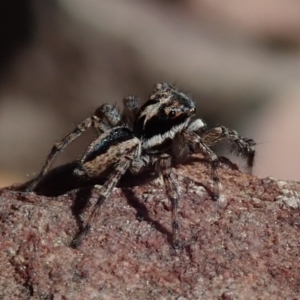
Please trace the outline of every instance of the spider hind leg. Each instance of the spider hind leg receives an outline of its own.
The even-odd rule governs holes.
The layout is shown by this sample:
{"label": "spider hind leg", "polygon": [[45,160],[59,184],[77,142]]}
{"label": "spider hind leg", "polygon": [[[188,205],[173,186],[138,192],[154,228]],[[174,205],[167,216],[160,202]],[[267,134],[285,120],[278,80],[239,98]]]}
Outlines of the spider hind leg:
{"label": "spider hind leg", "polygon": [[109,130],[119,122],[121,118],[114,106],[108,104],[104,104],[96,109],[95,113],[78,124],[74,130],[63,138],[55,143],[47,157],[45,162],[39,174],[38,175],[27,188],[26,191],[30,192],[34,190],[42,179],[48,172],[53,162],[57,155],[63,151],[69,144],[79,137],[87,130],[92,127],[100,134]]}

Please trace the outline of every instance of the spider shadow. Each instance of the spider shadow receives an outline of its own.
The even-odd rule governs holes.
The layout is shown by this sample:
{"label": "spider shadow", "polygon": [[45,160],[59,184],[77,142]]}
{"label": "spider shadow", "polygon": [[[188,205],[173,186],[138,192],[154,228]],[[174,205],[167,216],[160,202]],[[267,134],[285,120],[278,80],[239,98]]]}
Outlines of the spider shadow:
{"label": "spider shadow", "polygon": [[89,203],[92,195],[93,189],[93,187],[84,187],[75,191],[75,198],[71,207],[71,210],[74,217],[75,218],[78,229],[74,239],[83,231],[84,227],[84,222],[81,217],[82,212],[85,210]]}
{"label": "spider shadow", "polygon": [[[74,242],[78,236],[84,229],[84,221],[81,216],[83,211],[86,209],[90,202],[91,197],[93,197],[94,184],[102,185],[105,181],[105,179],[98,178],[94,180],[89,180],[74,175],[74,170],[77,166],[77,162],[75,161],[55,168],[48,172],[38,185],[34,192],[38,195],[49,197],[58,197],[65,194],[74,197],[73,203],[71,207],[72,214],[75,218],[78,229],[77,233],[74,238]],[[136,186],[145,184],[157,178],[157,174],[150,170],[146,171],[138,175],[125,174],[117,185],[122,191],[128,203],[137,210],[137,219],[142,219],[150,223],[162,233],[167,235],[169,241],[171,242],[171,236],[167,229],[152,218],[150,216],[146,207],[134,194],[130,188]],[[11,190],[18,191],[26,193],[26,189],[33,180],[29,181],[17,186],[10,187]],[[110,198],[105,201],[111,200]]]}
{"label": "spider shadow", "polygon": [[[136,219],[140,221],[144,220],[150,224],[154,227],[160,232],[167,237],[168,242],[172,245],[172,237],[170,232],[163,226],[159,222],[155,220],[151,217],[147,208],[142,202],[135,194],[132,190],[131,187],[143,185],[157,177],[157,175],[152,172],[145,172],[144,174],[137,176],[132,175],[128,174],[122,178],[118,186],[121,190],[128,204],[136,210]],[[72,213],[76,221],[78,227],[78,231],[74,238],[75,241],[79,234],[83,231],[84,227],[84,222],[81,217],[82,212],[86,209],[92,196],[93,192],[93,184],[92,186],[82,187],[78,190],[74,190],[75,198],[72,207]],[[108,202],[112,199],[107,199]]]}
{"label": "spider shadow", "polygon": [[[78,227],[78,234],[84,229],[84,223],[81,217],[82,212],[86,209],[93,192],[93,188],[95,184],[103,184],[105,180],[98,179],[93,181],[76,177],[73,172],[77,165],[77,162],[72,162],[56,168],[55,168],[48,173],[38,185],[35,191],[36,194],[51,197],[57,197],[67,193],[76,195],[71,208],[72,212]],[[148,210],[144,204],[138,199],[130,188],[135,186],[142,185],[153,180],[158,175],[147,171],[142,174],[137,175],[125,174],[117,186],[120,187],[129,205],[136,209],[137,213],[136,214],[137,219],[144,220],[149,223],[162,233],[167,236],[168,242],[172,245],[172,236],[170,231],[169,231],[157,221],[150,217]],[[197,185],[203,187],[212,199],[214,199],[214,195],[213,190],[201,182],[193,180],[183,176],[185,182],[192,181]],[[224,157],[219,158],[221,164],[224,164],[230,168],[235,170],[239,170],[236,164],[233,163],[228,159]],[[194,162],[210,165],[206,159],[198,157],[190,157],[186,163],[187,164],[191,164]],[[21,191],[25,191],[31,182],[30,181],[11,189]]]}
{"label": "spider shadow", "polygon": [[127,200],[128,204],[136,210],[136,219],[140,221],[144,220],[145,221],[150,224],[161,233],[167,237],[168,242],[172,245],[172,236],[170,231],[162,225],[156,220],[151,217],[147,208],[146,205],[141,202],[141,201],[134,193],[130,188],[122,187],[121,188],[121,189],[123,193]]}
{"label": "spider shadow", "polygon": [[[75,218],[78,230],[71,244],[73,243],[84,229],[85,224],[82,218],[82,213],[87,208],[90,203],[90,200],[93,196],[94,186],[96,184],[103,184],[105,180],[98,179],[93,181],[82,178],[74,177],[73,172],[76,164],[73,162],[68,164],[58,167],[50,171],[41,182],[40,182],[35,191],[36,194],[51,197],[58,197],[64,194],[67,194],[74,197],[73,203],[71,207],[72,214]],[[147,171],[137,176],[129,174],[123,176],[117,186],[121,189],[129,205],[136,209],[136,216],[138,220],[144,220],[148,222],[163,234],[167,236],[169,241],[171,242],[171,236],[168,230],[152,218],[150,216],[146,207],[134,194],[134,193],[130,188],[148,183],[158,176],[155,173]],[[31,182],[27,182],[17,189],[23,191]],[[112,199],[106,199],[106,201],[110,201]],[[64,180],[59,180],[60,178],[64,178]]]}
{"label": "spider shadow", "polygon": [[[221,156],[217,158],[220,164],[220,168],[223,165],[233,170],[239,171],[239,168],[237,164],[233,162],[229,159],[227,157]],[[197,162],[208,166],[209,168],[210,164],[209,160],[202,157],[195,156],[191,156],[185,163],[186,164],[191,164],[195,162]]]}
{"label": "spider shadow", "polygon": [[[183,177],[183,179],[187,185],[190,182],[192,182],[198,186],[200,186],[204,188],[207,193],[213,200],[213,201],[217,201],[215,198],[215,194],[212,188],[211,188],[199,181],[194,179],[191,179],[187,177]],[[220,167],[221,169],[222,165],[232,170],[239,171],[240,171],[238,165],[234,163],[227,158],[222,156],[223,157],[218,157],[218,158],[220,165],[219,169]],[[200,157],[194,156],[192,156],[187,160],[186,164],[200,163],[208,166],[208,168],[210,167],[210,163],[207,159]]]}
{"label": "spider shadow", "polygon": [[[49,171],[40,181],[34,190],[35,194],[48,197],[58,197],[62,195],[70,192],[73,190],[83,187],[91,186],[93,183],[89,180],[83,177],[75,176],[74,170],[77,166],[77,162],[75,161],[59,166]],[[35,178],[31,180],[24,183],[9,187],[8,189],[25,193],[27,192],[26,190],[35,179]]]}

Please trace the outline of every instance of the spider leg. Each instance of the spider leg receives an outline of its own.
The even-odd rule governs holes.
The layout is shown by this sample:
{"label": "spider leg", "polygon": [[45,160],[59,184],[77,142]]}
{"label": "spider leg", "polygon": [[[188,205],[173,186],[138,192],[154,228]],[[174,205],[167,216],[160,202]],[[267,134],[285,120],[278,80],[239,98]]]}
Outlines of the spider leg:
{"label": "spider leg", "polygon": [[132,96],[128,96],[123,99],[124,110],[123,111],[122,116],[121,118],[123,123],[128,125],[131,127],[133,127],[134,122],[136,118],[139,108],[139,98]]}
{"label": "spider leg", "polygon": [[255,151],[254,147],[256,143],[251,139],[245,138],[241,136],[235,131],[227,128],[223,126],[219,126],[205,131],[201,137],[205,144],[211,146],[222,140],[225,140],[229,142],[231,146],[231,151],[237,155],[242,157],[242,158],[246,159],[247,163],[247,170],[251,174],[254,163]]}
{"label": "spider leg", "polygon": [[98,108],[92,116],[80,122],[72,132],[68,134],[62,139],[56,142],[52,148],[41,170],[41,171],[28,187],[28,188],[25,190],[29,192],[34,190],[41,180],[49,170],[55,157],[61,152],[73,141],[81,135],[88,129],[91,127],[95,128],[98,132],[100,135],[100,133],[108,131],[115,123],[120,121],[120,116],[117,115],[118,113],[112,105],[108,104],[104,104]]}
{"label": "spider leg", "polygon": [[86,224],[79,234],[74,238],[71,244],[72,247],[76,248],[80,245],[82,241],[91,229],[92,225],[96,223],[96,221],[100,214],[100,210],[103,203],[111,194],[114,188],[122,176],[126,171],[129,167],[132,161],[132,158],[126,157],[116,164],[114,171],[110,174],[106,181],[102,186],[98,185],[94,185],[94,192],[97,190],[100,195],[96,203],[93,208],[91,213],[88,218]]}
{"label": "spider leg", "polygon": [[94,114],[94,116],[98,118],[99,121],[95,124],[94,128],[97,130],[98,134],[108,131],[113,128],[121,124],[121,117],[115,105],[109,104],[104,104],[97,108]]}
{"label": "spider leg", "polygon": [[40,181],[48,171],[49,170],[54,159],[57,155],[58,154],[63,151],[66,147],[68,145],[78,137],[89,128],[92,126],[95,126],[94,123],[99,121],[97,117],[93,116],[92,116],[79,123],[76,128],[62,139],[54,144],[39,174],[32,182],[29,186],[26,191],[33,191],[36,187]]}
{"label": "spider leg", "polygon": [[100,195],[90,214],[84,227],[75,238],[72,243],[72,247],[78,247],[83,239],[87,234],[92,226],[100,214],[100,209],[102,204],[110,195],[124,173],[132,166],[135,161],[140,159],[141,153],[141,143],[132,133],[128,128],[122,127],[117,127],[107,132],[103,133],[101,136],[91,143],[86,152],[78,162],[78,167],[73,171],[82,176],[86,176],[92,179],[102,178],[105,173],[105,181],[102,186],[98,185],[94,185],[94,191],[98,190],[97,195]]}
{"label": "spider leg", "polygon": [[219,166],[219,160],[216,154],[209,148],[204,140],[195,132],[188,130],[186,130],[177,135],[174,140],[172,146],[172,150],[175,157],[178,162],[183,161],[192,153],[201,153],[207,157],[210,163],[211,167],[211,177],[213,181],[213,196],[214,200],[218,200],[220,195],[220,184],[218,168]]}
{"label": "spider leg", "polygon": [[156,163],[157,170],[162,176],[165,184],[167,196],[171,203],[172,215],[172,243],[174,248],[177,249],[180,247],[179,229],[178,214],[178,203],[179,197],[175,182],[172,176],[171,165],[171,157],[167,154],[163,154],[159,156],[159,157]]}

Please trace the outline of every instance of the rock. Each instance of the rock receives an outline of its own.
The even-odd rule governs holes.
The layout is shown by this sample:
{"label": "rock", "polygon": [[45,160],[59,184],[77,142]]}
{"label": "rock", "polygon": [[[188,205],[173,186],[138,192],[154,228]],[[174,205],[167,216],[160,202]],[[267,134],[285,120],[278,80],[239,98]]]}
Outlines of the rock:
{"label": "rock", "polygon": [[[165,194],[162,180],[158,178],[140,184],[131,178],[131,187],[115,188],[110,198],[102,205],[100,217],[79,248],[70,248],[70,243],[88,216],[96,199],[88,201],[89,187],[79,188],[54,197],[45,197],[41,188],[39,194],[22,192],[23,185],[2,189],[0,196],[1,246],[0,259],[0,299],[7,299],[286,299],[298,298],[300,293],[300,214],[300,183],[269,178],[262,179],[240,172],[234,165],[223,162],[220,169],[220,176],[222,185],[220,202],[214,202],[211,197],[210,168],[197,156],[192,162],[174,168],[181,198],[179,203],[180,233],[183,246],[179,251],[171,248],[171,211]],[[60,176],[56,182],[67,180],[66,176]]]}

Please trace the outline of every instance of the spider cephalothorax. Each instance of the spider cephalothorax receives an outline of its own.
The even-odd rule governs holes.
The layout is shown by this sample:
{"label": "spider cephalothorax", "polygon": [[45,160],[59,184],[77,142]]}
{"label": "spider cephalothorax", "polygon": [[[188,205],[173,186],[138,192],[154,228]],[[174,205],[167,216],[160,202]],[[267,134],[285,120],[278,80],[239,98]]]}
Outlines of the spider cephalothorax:
{"label": "spider cephalothorax", "polygon": [[171,145],[175,135],[188,127],[191,118],[196,112],[195,104],[192,100],[182,93],[179,92],[171,86],[167,84],[158,84],[150,98],[141,108],[134,123],[133,131],[137,137],[141,140],[143,149],[150,153],[161,152],[165,148]]}
{"label": "spider cephalothorax", "polygon": [[39,175],[32,182],[26,191],[33,191],[49,169],[56,155],[63,150],[70,143],[91,126],[98,132],[99,136],[90,144],[85,152],[78,161],[73,174],[79,177],[83,176],[89,179],[106,178],[103,185],[95,185],[94,188],[100,190],[100,196],[89,217],[84,228],[73,241],[73,246],[78,246],[93,224],[99,213],[101,205],[105,199],[109,198],[110,194],[121,178],[127,171],[135,174],[151,168],[163,177],[167,196],[171,203],[172,209],[173,248],[178,248],[180,244],[178,217],[178,204],[179,196],[177,192],[175,179],[171,174],[171,165],[175,162],[182,162],[192,154],[201,152],[211,164],[214,200],[219,200],[219,178],[218,171],[219,159],[210,147],[223,139],[227,140],[231,145],[231,149],[237,154],[247,159],[247,166],[251,172],[255,152],[254,148],[255,144],[253,140],[241,137],[236,132],[223,126],[207,129],[201,119],[192,120],[196,111],[195,103],[186,95],[167,83],[156,84],[152,94],[146,102],[139,108],[137,97],[128,97],[124,99],[124,110],[121,115],[114,106],[107,104],[100,106],[92,116],[79,123],[73,131],[54,145]]}

